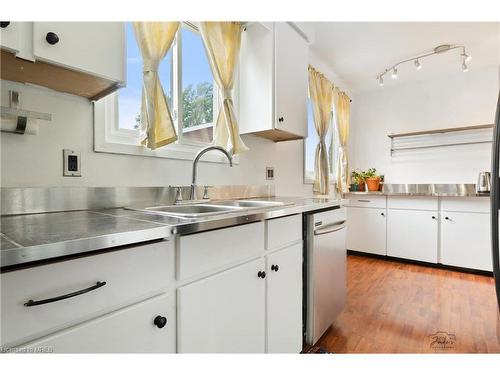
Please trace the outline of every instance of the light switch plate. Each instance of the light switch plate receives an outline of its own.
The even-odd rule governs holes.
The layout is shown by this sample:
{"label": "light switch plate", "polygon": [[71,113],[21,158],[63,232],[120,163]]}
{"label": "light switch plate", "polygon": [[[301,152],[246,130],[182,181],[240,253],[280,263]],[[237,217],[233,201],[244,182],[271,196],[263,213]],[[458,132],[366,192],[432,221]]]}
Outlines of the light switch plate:
{"label": "light switch plate", "polygon": [[266,167],[266,180],[274,180],[274,167]]}
{"label": "light switch plate", "polygon": [[72,177],[81,177],[81,153],[73,150],[65,149],[63,151],[63,176]]}

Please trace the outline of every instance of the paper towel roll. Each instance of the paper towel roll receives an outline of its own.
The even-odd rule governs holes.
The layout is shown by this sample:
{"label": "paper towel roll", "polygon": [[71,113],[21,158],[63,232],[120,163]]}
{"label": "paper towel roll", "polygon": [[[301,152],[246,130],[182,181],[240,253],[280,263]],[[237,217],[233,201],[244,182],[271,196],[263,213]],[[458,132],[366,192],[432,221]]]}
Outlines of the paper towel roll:
{"label": "paper towel roll", "polygon": [[[15,132],[15,131],[17,127],[17,119],[7,118],[0,118],[0,128],[2,132]],[[39,124],[38,124],[36,119],[27,118],[27,122],[25,132],[24,134],[34,135],[38,135]]]}

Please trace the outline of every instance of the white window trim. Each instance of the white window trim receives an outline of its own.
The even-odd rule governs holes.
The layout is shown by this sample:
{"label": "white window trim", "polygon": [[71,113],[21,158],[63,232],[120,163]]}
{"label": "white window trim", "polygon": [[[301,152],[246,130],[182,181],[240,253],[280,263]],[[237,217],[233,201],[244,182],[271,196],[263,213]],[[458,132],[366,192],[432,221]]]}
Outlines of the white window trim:
{"label": "white window trim", "polygon": [[[94,151],[98,152],[173,159],[189,160],[193,160],[197,153],[202,149],[213,144],[190,141],[182,141],[182,131],[178,131],[178,143],[173,143],[155,150],[151,150],[141,145],[139,131],[135,130],[119,128],[118,115],[118,93],[114,93],[94,103]],[[182,67],[173,63],[173,76],[171,82],[173,88],[177,88],[179,91],[177,95],[173,95],[173,108],[180,108],[177,102],[182,96],[182,88],[179,84],[182,72]],[[218,163],[227,163],[227,158],[223,155],[216,153],[209,153],[203,156],[203,161]],[[219,101],[217,87],[214,81],[214,119],[217,115]],[[181,43],[177,44],[177,37],[172,47],[174,54],[177,54],[177,58],[181,57]],[[179,130],[178,123],[178,119],[182,117],[182,113],[173,113],[175,127]],[[239,164],[239,155],[233,156],[233,163]],[[185,23],[185,25],[197,31],[193,24]]]}

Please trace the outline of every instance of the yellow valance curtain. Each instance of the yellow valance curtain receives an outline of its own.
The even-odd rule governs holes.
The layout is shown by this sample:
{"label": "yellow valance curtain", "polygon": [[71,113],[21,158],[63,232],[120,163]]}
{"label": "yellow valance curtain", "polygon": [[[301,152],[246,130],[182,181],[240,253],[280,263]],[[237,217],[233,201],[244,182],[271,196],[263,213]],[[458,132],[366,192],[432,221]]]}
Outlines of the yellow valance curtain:
{"label": "yellow valance curtain", "polygon": [[134,22],[133,24],[137,42],[140,49],[143,61],[143,83],[141,113],[141,134],[144,138],[141,143],[152,150],[176,141],[177,136],[168,104],[158,74],[158,70],[160,63],[167,53],[173,43],[175,36],[180,24],[179,22]]}
{"label": "yellow valance curtain", "polygon": [[329,171],[328,152],[325,140],[332,118],[333,92],[333,84],[322,74],[317,71],[311,66],[309,66],[309,93],[312,105],[314,123],[319,139],[315,154],[315,169],[313,189],[314,193],[324,195],[329,194],[330,183],[329,178]]}
{"label": "yellow valance curtain", "polygon": [[343,92],[342,92],[337,88],[335,88],[334,97],[335,106],[337,117],[337,122],[340,146],[337,163],[337,192],[344,193],[348,192],[349,181],[348,180],[348,159],[347,146],[349,137],[350,117],[350,98]]}
{"label": "yellow valance curtain", "polygon": [[223,147],[233,154],[238,154],[248,150],[240,136],[231,93],[234,85],[235,71],[238,59],[241,41],[241,25],[237,22],[200,22],[200,30],[207,53],[213,75],[219,89],[221,102],[216,122],[214,139],[216,145]]}

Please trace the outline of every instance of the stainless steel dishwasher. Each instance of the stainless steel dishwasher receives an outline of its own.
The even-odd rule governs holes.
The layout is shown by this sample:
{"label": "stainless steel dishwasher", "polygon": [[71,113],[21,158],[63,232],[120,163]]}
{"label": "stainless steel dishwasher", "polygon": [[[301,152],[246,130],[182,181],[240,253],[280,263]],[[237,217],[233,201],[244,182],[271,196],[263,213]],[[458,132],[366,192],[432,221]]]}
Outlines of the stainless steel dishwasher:
{"label": "stainless steel dishwasher", "polygon": [[314,345],[331,325],[344,307],[346,302],[346,210],[344,206],[336,209],[305,215],[306,241],[306,262],[305,275],[306,287],[304,291],[306,295],[305,301],[306,305],[305,340],[306,344]]}

